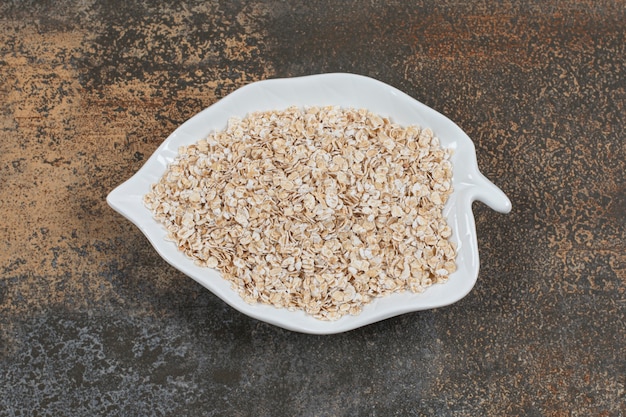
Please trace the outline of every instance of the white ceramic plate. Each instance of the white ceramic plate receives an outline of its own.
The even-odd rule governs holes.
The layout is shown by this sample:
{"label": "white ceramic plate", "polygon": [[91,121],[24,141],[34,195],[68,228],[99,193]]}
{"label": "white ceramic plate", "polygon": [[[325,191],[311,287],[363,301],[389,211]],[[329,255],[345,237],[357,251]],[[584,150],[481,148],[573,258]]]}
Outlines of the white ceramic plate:
{"label": "white ceramic plate", "polygon": [[[507,213],[511,208],[511,203],[504,193],[479,172],[474,145],[468,136],[452,121],[397,89],[374,79],[352,74],[336,73],[256,82],[239,89],[185,122],[168,137],[135,175],[112,191],[106,199],[109,205],[136,225],[145,235],[156,250],[167,262],[211,291],[234,308],[252,317],[290,330],[315,334],[329,334],[347,331],[403,313],[440,307],[456,302],[470,292],[478,278],[479,258],[474,218],[471,207],[473,201],[480,200],[498,212]],[[404,292],[377,299],[364,307],[362,313],[356,316],[346,316],[336,321],[320,321],[299,311],[290,311],[260,304],[252,305],[245,303],[216,270],[199,267],[177,249],[174,243],[165,240],[166,230],[153,219],[151,213],[143,204],[142,200],[152,184],[158,181],[177,154],[179,146],[193,143],[205,137],[212,131],[224,129],[231,116],[243,117],[250,112],[285,108],[293,105],[302,106],[338,105],[343,107],[366,108],[375,113],[389,117],[392,121],[404,125],[415,124],[432,129],[444,147],[455,149],[451,161],[453,165],[453,192],[443,211],[453,231],[452,239],[458,244],[457,269],[445,284],[435,284],[420,294]]]}

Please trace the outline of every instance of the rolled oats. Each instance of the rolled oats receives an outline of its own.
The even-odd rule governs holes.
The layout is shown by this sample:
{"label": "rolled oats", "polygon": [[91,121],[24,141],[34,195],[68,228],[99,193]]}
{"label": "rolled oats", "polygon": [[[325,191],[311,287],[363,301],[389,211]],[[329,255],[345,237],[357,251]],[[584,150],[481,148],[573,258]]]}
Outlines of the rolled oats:
{"label": "rolled oats", "polygon": [[168,231],[168,239],[199,265],[218,269],[247,303],[261,302],[292,310],[299,309],[319,319],[334,320],[346,314],[356,314],[374,298],[405,290],[420,292],[432,284],[445,282],[455,269],[456,248],[449,239],[452,233],[441,211],[451,192],[452,167],[449,159],[451,151],[442,148],[431,130],[413,126],[403,127],[364,109],[330,107],[291,108],[283,110],[252,113],[242,119],[233,117],[225,130],[215,132],[195,144],[183,146],[163,176],[144,197],[145,204]]}

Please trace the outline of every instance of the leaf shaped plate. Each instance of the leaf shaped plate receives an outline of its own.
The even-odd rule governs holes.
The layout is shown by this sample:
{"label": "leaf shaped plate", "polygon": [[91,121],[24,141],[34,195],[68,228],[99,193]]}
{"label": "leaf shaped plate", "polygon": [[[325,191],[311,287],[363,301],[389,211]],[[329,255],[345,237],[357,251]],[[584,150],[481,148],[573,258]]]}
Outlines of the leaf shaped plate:
{"label": "leaf shaped plate", "polygon": [[[470,292],[478,278],[479,260],[475,223],[471,207],[473,201],[480,200],[498,212],[507,213],[511,208],[511,203],[504,193],[479,172],[474,143],[454,122],[395,88],[368,77],[344,73],[333,73],[260,81],[244,86],[186,121],[165,140],[137,173],[110,193],[107,198],[108,204],[138,227],[164,260],[208,289],[234,308],[252,317],[290,330],[314,334],[329,334],[347,331],[400,314],[445,306],[458,301]],[[419,294],[404,292],[376,299],[355,316],[345,316],[336,321],[321,321],[298,311],[290,311],[260,304],[252,305],[245,302],[215,270],[199,267],[177,249],[174,243],[165,240],[166,230],[153,219],[151,213],[143,204],[143,197],[164,173],[168,165],[176,157],[179,146],[193,143],[205,137],[212,131],[225,129],[229,117],[243,117],[250,112],[281,109],[295,105],[300,107],[335,105],[343,107],[365,108],[402,125],[415,124],[432,129],[443,147],[452,148],[453,192],[443,210],[453,231],[452,239],[458,246],[457,269],[445,284],[435,284]]]}

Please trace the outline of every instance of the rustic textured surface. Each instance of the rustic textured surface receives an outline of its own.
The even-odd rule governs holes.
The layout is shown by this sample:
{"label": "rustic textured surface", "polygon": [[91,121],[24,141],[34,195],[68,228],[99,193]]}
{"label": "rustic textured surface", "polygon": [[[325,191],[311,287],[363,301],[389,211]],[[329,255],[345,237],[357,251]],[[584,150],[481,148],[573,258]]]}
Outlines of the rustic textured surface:
{"label": "rustic textured surface", "polygon": [[[31,2],[14,0],[0,6],[0,416],[127,415],[346,415],[433,415],[620,416],[626,414],[626,125],[624,121],[626,94],[626,12],[623,1],[467,2],[243,2],[175,2],[154,6],[148,1]],[[455,120],[475,140],[480,168],[512,198],[513,213],[503,216],[475,204],[482,268],[476,288],[461,302],[442,309],[406,315],[340,335],[321,337],[288,332],[243,316],[162,261],[137,229],[106,206],[106,193],[132,175],[176,125],[233,90],[253,80],[342,70],[372,76],[399,88]]]}

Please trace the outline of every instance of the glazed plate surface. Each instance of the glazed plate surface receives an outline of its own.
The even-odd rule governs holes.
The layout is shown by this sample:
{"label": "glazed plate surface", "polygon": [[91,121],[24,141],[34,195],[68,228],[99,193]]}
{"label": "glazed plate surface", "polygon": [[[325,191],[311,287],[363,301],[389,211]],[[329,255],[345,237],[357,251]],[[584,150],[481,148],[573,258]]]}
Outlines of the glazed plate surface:
{"label": "glazed plate surface", "polygon": [[[354,74],[336,73],[255,82],[239,89],[186,121],[165,140],[137,173],[110,193],[106,199],[109,205],[137,226],[164,260],[211,291],[234,308],[252,317],[289,330],[315,334],[329,334],[343,332],[405,313],[446,306],[461,299],[470,292],[477,280],[479,268],[479,257],[472,202],[481,201],[498,212],[507,213],[511,208],[511,203],[504,193],[479,172],[473,142],[454,122],[395,88],[374,79]],[[260,304],[251,305],[245,302],[215,270],[197,266],[170,242],[166,240],[166,229],[152,218],[151,212],[143,205],[143,197],[161,177],[181,146],[190,144],[204,138],[213,131],[225,129],[229,117],[243,117],[254,111],[283,109],[294,105],[302,107],[335,105],[343,107],[365,108],[402,125],[416,125],[432,129],[443,147],[453,149],[453,192],[444,208],[444,213],[453,232],[452,239],[458,246],[457,271],[451,274],[447,283],[433,285],[420,294],[405,292],[379,298],[364,307],[361,314],[355,316],[347,315],[336,321],[321,321],[298,311],[290,311]]]}

